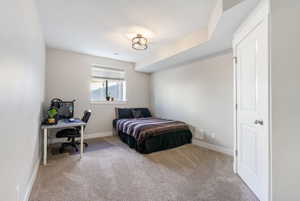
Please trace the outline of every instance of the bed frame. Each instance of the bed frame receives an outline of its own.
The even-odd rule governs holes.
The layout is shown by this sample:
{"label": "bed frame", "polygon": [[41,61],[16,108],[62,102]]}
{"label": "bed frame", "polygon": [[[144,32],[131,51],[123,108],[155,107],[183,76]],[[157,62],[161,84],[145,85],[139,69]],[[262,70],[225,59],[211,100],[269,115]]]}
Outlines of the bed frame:
{"label": "bed frame", "polygon": [[120,132],[118,134],[121,140],[129,146],[129,147],[134,149],[141,153],[146,154],[148,154],[154,152],[173,148],[187,144],[191,143],[192,137],[192,136],[191,132],[187,131],[183,132],[178,132],[172,133],[172,132],[156,136],[154,136],[144,141],[142,144],[138,145],[137,144],[136,140],[131,136],[127,134]]}
{"label": "bed frame", "polygon": [[[130,115],[130,111],[129,113],[130,108],[116,108],[116,118],[117,119],[113,120],[113,124],[114,134],[119,136],[121,140],[125,143],[131,148],[133,148],[139,152],[145,154],[177,147],[182,145],[191,143],[192,141],[192,134],[190,130],[177,132],[171,132],[151,137],[143,142],[143,143],[138,145],[135,138],[125,133],[116,130],[116,124],[118,119],[120,119],[120,115],[121,113],[125,114],[124,118],[130,118],[130,116],[125,116]],[[140,110],[144,112],[142,113],[148,114],[151,118],[151,114],[148,108],[133,108],[136,110]],[[128,111],[125,110],[128,109]]]}

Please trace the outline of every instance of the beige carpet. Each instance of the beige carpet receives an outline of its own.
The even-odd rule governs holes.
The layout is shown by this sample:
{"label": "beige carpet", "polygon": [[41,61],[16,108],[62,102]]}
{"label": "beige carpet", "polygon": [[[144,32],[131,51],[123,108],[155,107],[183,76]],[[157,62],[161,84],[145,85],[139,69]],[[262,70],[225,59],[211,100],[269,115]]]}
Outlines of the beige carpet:
{"label": "beige carpet", "polygon": [[154,153],[147,155],[140,154],[131,149],[114,137],[91,140],[82,160],[80,160],[77,154],[72,155],[66,154],[50,156],[48,167],[41,166],[31,196],[30,201],[258,201],[253,194],[238,176],[234,175],[232,169],[232,158],[228,156],[192,145],[186,145],[173,149]]}

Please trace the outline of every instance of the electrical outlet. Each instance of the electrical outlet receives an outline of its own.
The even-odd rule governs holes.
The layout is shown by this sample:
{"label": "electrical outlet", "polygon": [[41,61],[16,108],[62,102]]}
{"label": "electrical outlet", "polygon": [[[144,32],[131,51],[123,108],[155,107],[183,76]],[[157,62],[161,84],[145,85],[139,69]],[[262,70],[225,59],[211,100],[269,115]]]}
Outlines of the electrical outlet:
{"label": "electrical outlet", "polygon": [[193,126],[189,125],[189,127],[192,133],[195,133],[196,132],[196,128]]}
{"label": "electrical outlet", "polygon": [[216,135],[213,131],[211,134],[211,138],[213,138],[214,139]]}

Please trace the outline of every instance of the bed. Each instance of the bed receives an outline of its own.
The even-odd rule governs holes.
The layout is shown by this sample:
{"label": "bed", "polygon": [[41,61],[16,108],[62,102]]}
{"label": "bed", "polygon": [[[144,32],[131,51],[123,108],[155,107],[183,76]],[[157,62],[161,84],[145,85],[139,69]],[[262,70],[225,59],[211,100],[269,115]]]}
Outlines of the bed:
{"label": "bed", "polygon": [[113,122],[113,126],[117,135],[121,138],[120,139],[130,147],[135,149],[139,152],[145,154],[176,147],[186,144],[191,143],[192,134],[187,124],[183,122],[171,120],[152,117],[150,111],[146,108],[116,108],[116,118]]}

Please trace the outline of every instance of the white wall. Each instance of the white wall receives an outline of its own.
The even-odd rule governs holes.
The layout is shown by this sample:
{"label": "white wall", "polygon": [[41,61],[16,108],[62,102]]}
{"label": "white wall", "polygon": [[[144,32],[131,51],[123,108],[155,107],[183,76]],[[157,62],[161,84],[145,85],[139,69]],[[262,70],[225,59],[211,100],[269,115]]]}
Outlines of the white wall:
{"label": "white wall", "polygon": [[[82,116],[84,110],[88,109],[92,109],[92,116],[87,128],[87,134],[102,133],[108,133],[112,131],[112,121],[115,115],[114,110],[115,107],[149,107],[149,75],[144,73],[135,72],[133,64],[126,62],[100,57],[91,56],[67,51],[50,48],[47,48],[46,55],[46,96],[47,104],[49,104],[50,100],[55,97],[61,98],[64,100],[71,100],[76,99],[75,106],[75,116],[80,117]],[[119,105],[99,104],[91,104],[89,99],[90,95],[89,91],[91,70],[91,64],[95,64],[125,69],[126,75],[127,95],[128,103]]]}
{"label": "white wall", "polygon": [[271,62],[272,106],[272,169],[273,201],[300,200],[300,193],[299,189],[300,183],[300,95],[299,91],[300,83],[300,61],[299,57],[300,33],[300,27],[298,21],[300,18],[300,1],[290,0],[271,0]]}
{"label": "white wall", "polygon": [[5,0],[1,1],[0,12],[0,98],[0,106],[1,110],[0,121],[0,133],[1,137],[0,144],[0,200],[7,201],[22,201],[27,195],[26,194],[30,189],[30,182],[35,168],[40,158],[40,131],[39,127],[40,123],[41,106],[44,99],[44,53],[45,49],[42,34],[38,20],[37,12],[33,0]]}
{"label": "white wall", "polygon": [[[204,60],[200,60],[172,69],[154,73],[151,76],[151,106],[156,116],[184,121],[196,129],[194,130],[195,137],[201,138],[203,135],[202,128],[206,134],[203,140],[209,143],[221,146],[233,150],[233,72],[232,53],[227,52]],[[212,133],[215,133],[215,138],[210,137]]]}

